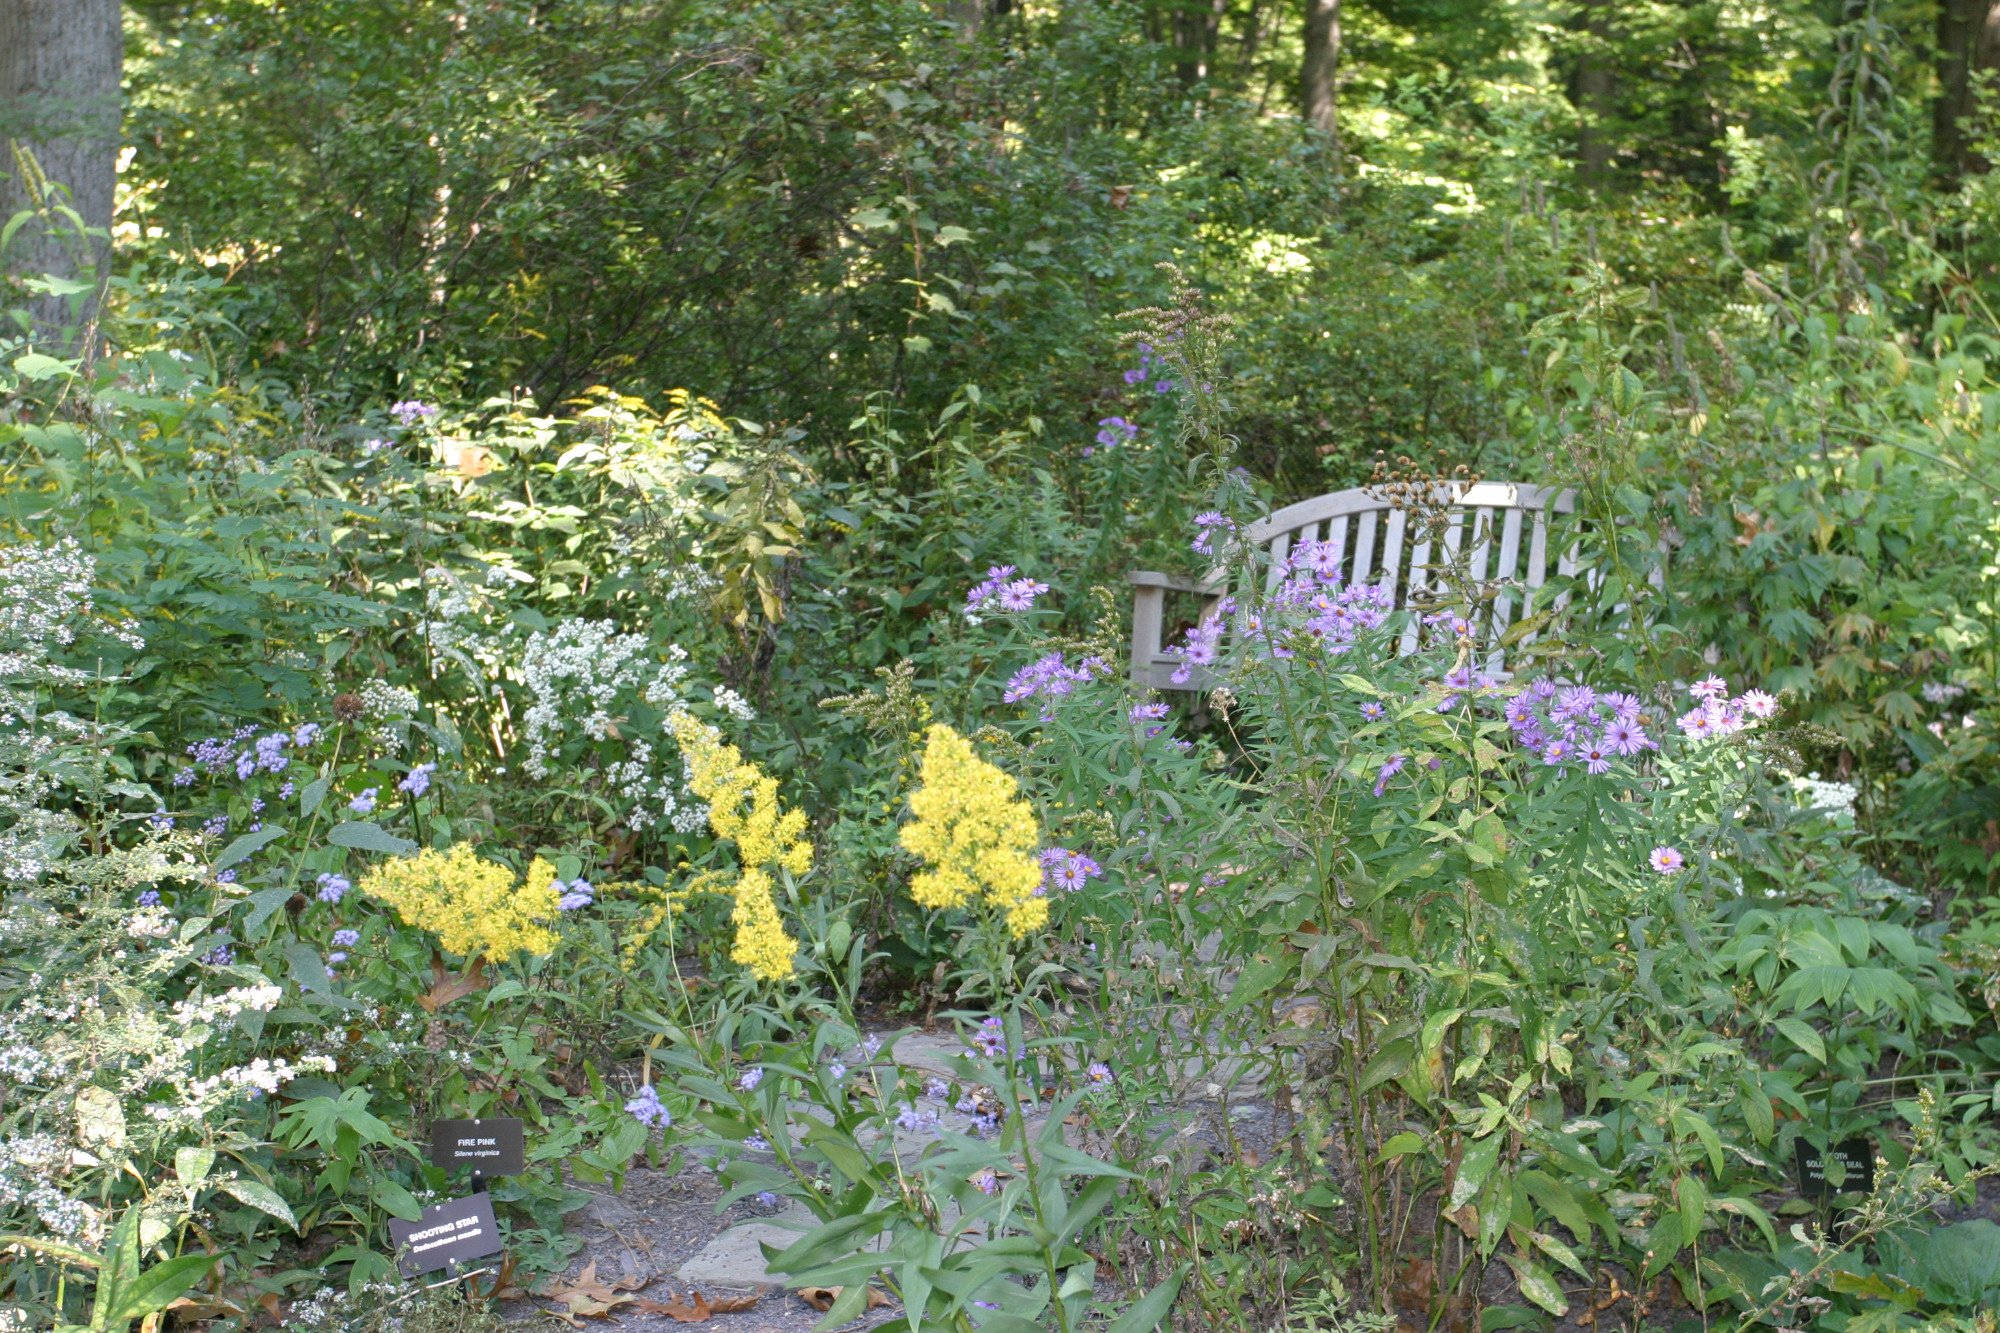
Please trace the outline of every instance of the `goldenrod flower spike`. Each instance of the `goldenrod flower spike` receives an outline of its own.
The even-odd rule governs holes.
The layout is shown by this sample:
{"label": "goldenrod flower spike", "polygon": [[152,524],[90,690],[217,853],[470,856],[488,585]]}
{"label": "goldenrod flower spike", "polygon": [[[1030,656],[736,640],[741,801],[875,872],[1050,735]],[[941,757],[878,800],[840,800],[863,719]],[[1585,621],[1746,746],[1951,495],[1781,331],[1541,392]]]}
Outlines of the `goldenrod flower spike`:
{"label": "goldenrod flower spike", "polygon": [[485,958],[498,963],[518,952],[544,954],[553,950],[559,936],[545,923],[558,915],[555,868],[537,857],[521,882],[508,867],[476,856],[470,844],[458,844],[444,854],[428,848],[413,856],[384,861],[370,868],[359,881],[361,891],[390,905],[405,923],[434,933],[444,951],[470,959]]}
{"label": "goldenrod flower spike", "polygon": [[734,895],[732,918],[736,933],[730,957],[761,981],[781,981],[793,975],[796,945],[785,929],[774,898],[773,865],[799,878],[811,870],[812,846],[805,838],[806,818],[801,810],[784,811],[778,801],[778,781],[744,759],[737,747],[722,742],[720,733],[681,710],[669,716],[669,725],[690,767],[689,787],[709,805],[709,825],[717,836],[735,841],[742,869],[736,880],[713,886]]}
{"label": "goldenrod flower spike", "polygon": [[1021,797],[1016,779],[976,754],[968,740],[947,725],[930,725],[920,771],[921,786],[909,799],[914,818],[901,829],[900,845],[928,863],[911,881],[912,896],[919,905],[934,908],[962,907],[978,895],[1004,915],[1011,933],[1018,938],[1046,924],[1049,904],[1039,893],[1043,876],[1035,851],[1040,836],[1031,805]]}

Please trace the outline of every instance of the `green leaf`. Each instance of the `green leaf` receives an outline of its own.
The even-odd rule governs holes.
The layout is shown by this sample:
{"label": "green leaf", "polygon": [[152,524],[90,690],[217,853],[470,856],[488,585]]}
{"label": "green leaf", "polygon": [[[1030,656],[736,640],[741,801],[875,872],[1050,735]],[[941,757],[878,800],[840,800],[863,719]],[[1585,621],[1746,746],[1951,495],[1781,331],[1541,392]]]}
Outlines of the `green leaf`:
{"label": "green leaf", "polygon": [[1500,1256],[1514,1272],[1520,1294],[1550,1313],[1559,1317],[1567,1313],[1568,1301],[1560,1286],[1547,1271],[1524,1256],[1508,1252]]}
{"label": "green leaf", "polygon": [[285,835],[288,831],[284,825],[271,823],[258,830],[240,836],[227,846],[213,864],[213,869],[220,871],[241,862],[271,842]]}
{"label": "green leaf", "polygon": [[1826,1050],[1823,1036],[1808,1023],[1798,1018],[1783,1018],[1776,1021],[1774,1025],[1777,1030],[1821,1064],[1826,1062]]}
{"label": "green leaf", "polygon": [[1423,1150],[1423,1141],[1420,1136],[1412,1132],[1404,1131],[1391,1136],[1383,1145],[1377,1159],[1377,1164]]}
{"label": "green leaf", "polygon": [[92,1328],[106,1330],[122,1330],[131,1322],[163,1310],[196,1284],[222,1256],[196,1254],[169,1259],[144,1271],[128,1283],[115,1284],[108,1300],[102,1288],[92,1316]]}
{"label": "green leaf", "polygon": [[391,1215],[406,1221],[419,1221],[422,1216],[422,1206],[408,1189],[395,1180],[385,1176],[377,1176],[371,1184],[370,1198]]}
{"label": "green leaf", "polygon": [[1467,1144],[1460,1161],[1449,1198],[1449,1210],[1454,1212],[1473,1199],[1497,1164],[1502,1135],[1495,1133]]}
{"label": "green leaf", "polygon": [[295,1215],[285,1200],[271,1187],[260,1182],[239,1177],[225,1182],[219,1187],[220,1191],[255,1209],[279,1220],[296,1230],[298,1225]]}
{"label": "green leaf", "polygon": [[252,908],[246,917],[244,927],[246,937],[254,940],[261,926],[282,907],[292,896],[294,891],[289,885],[259,890],[246,899]]}
{"label": "green leaf", "polygon": [[182,1147],[175,1151],[175,1175],[180,1184],[192,1190],[204,1183],[212,1168],[216,1158],[215,1149],[205,1147]]}
{"label": "green leaf", "polygon": [[1165,1320],[1192,1266],[1185,1260],[1168,1279],[1148,1293],[1108,1327],[1104,1333],[1153,1333]]}
{"label": "green leaf", "polygon": [[302,816],[311,816],[324,799],[331,785],[331,778],[321,777],[310,782],[301,790],[299,803]]}
{"label": "green leaf", "polygon": [[1227,1013],[1246,1006],[1271,990],[1292,971],[1292,960],[1283,953],[1276,956],[1265,956],[1252,959],[1242,970],[1230,994],[1222,1012]]}
{"label": "green leaf", "polygon": [[28,380],[40,381],[59,376],[73,375],[76,370],[76,362],[57,359],[41,353],[30,352],[17,357],[13,363],[13,368]]}
{"label": "green leaf", "polygon": [[335,845],[357,850],[376,852],[391,855],[406,855],[417,850],[418,843],[389,832],[371,821],[350,821],[334,826],[327,834],[328,841]]}

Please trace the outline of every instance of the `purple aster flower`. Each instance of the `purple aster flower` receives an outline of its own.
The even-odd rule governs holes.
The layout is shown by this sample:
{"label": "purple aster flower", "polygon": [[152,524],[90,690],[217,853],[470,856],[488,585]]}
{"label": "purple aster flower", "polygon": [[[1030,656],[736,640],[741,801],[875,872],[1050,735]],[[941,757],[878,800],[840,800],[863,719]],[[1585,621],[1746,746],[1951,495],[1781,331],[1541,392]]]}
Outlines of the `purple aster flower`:
{"label": "purple aster flower", "polygon": [[996,596],[1016,573],[1016,566],[1007,565],[990,567],[984,580],[968,591],[965,610],[969,614],[977,611],[989,600]]}
{"label": "purple aster flower", "polygon": [[1383,795],[1389,780],[1402,770],[1407,761],[1405,755],[1395,754],[1382,764],[1378,771],[1373,791],[1376,797]]}
{"label": "purple aster flower", "polygon": [[1588,774],[1601,775],[1610,771],[1610,753],[1601,742],[1583,747],[1581,755],[1585,762],[1585,769]]}
{"label": "purple aster flower", "polygon": [[999,1193],[1000,1183],[995,1172],[990,1168],[984,1168],[970,1176],[969,1183],[981,1193],[989,1196]]}
{"label": "purple aster flower", "polygon": [[1670,875],[1678,872],[1684,868],[1685,860],[1681,852],[1671,846],[1663,845],[1653,848],[1649,858],[1649,864],[1655,871],[1663,875]]}
{"label": "purple aster flower", "polygon": [[973,1034],[972,1040],[987,1058],[999,1058],[1007,1054],[1006,1036],[1003,1021],[996,1016],[990,1016],[983,1020]]}
{"label": "purple aster flower", "polygon": [[1149,738],[1160,734],[1165,728],[1160,725],[1150,725],[1163,722],[1169,712],[1169,706],[1162,702],[1152,702],[1133,705],[1127,717],[1133,725],[1144,728],[1144,735]]}
{"label": "purple aster flower", "polygon": [[1693,740],[1703,740],[1712,738],[1719,734],[1721,729],[1721,720],[1719,712],[1712,702],[1705,702],[1678,718],[1676,724],[1683,733]]}
{"label": "purple aster flower", "polygon": [[1197,533],[1190,546],[1197,554],[1214,555],[1213,539],[1218,531],[1234,531],[1236,524],[1218,511],[1204,511],[1193,520]]}
{"label": "purple aster flower", "polygon": [[1726,682],[1718,676],[1712,674],[1688,687],[1690,695],[1708,701],[1718,701],[1727,696],[1728,690]]}
{"label": "purple aster flower", "polygon": [[1384,705],[1376,701],[1368,701],[1360,705],[1359,711],[1362,717],[1368,722],[1380,721],[1385,715],[1386,710]]}
{"label": "purple aster flower", "polygon": [[993,599],[1002,611],[1021,612],[1032,609],[1037,596],[1050,590],[1048,585],[1026,577],[1010,581],[1004,585]]}
{"label": "purple aster flower", "polygon": [[1100,428],[1094,437],[1098,444],[1108,448],[1114,448],[1124,445],[1136,437],[1138,427],[1120,416],[1112,416],[1100,420],[1097,424]]}
{"label": "purple aster flower", "polygon": [[1542,758],[1545,764],[1559,767],[1573,757],[1573,748],[1569,741],[1557,739],[1549,742],[1542,752]]}
{"label": "purple aster flower", "polygon": [[1745,714],[1758,719],[1767,719],[1775,715],[1779,703],[1775,697],[1760,689],[1753,689],[1745,692],[1736,702]]}
{"label": "purple aster flower", "polygon": [[1108,1064],[1101,1062],[1093,1062],[1087,1066],[1085,1073],[1088,1081],[1094,1088],[1102,1088],[1110,1085],[1115,1081],[1114,1076]]}
{"label": "purple aster flower", "polygon": [[664,1127],[671,1124],[671,1115],[661,1102],[656,1089],[649,1083],[642,1086],[638,1093],[624,1104],[624,1110],[648,1128]]}

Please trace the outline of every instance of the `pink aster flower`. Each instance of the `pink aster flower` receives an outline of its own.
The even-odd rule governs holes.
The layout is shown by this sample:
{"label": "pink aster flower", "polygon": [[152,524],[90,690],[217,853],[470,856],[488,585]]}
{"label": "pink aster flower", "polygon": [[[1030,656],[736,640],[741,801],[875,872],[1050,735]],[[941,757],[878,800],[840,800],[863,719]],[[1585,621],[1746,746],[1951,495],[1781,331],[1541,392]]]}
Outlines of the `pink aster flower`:
{"label": "pink aster flower", "polygon": [[1669,875],[1677,873],[1685,867],[1685,859],[1681,852],[1672,846],[1656,846],[1650,854],[1649,863],[1654,870],[1663,875]]}

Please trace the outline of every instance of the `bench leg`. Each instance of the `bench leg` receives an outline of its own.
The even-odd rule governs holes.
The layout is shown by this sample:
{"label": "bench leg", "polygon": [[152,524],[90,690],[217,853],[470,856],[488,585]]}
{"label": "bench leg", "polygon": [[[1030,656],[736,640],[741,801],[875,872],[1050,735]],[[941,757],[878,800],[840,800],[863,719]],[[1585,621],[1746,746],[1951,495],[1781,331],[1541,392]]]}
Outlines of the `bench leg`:
{"label": "bench leg", "polygon": [[1149,684],[1151,664],[1161,651],[1165,589],[1151,586],[1136,586],[1134,590],[1132,625],[1130,673],[1132,679],[1143,687]]}

